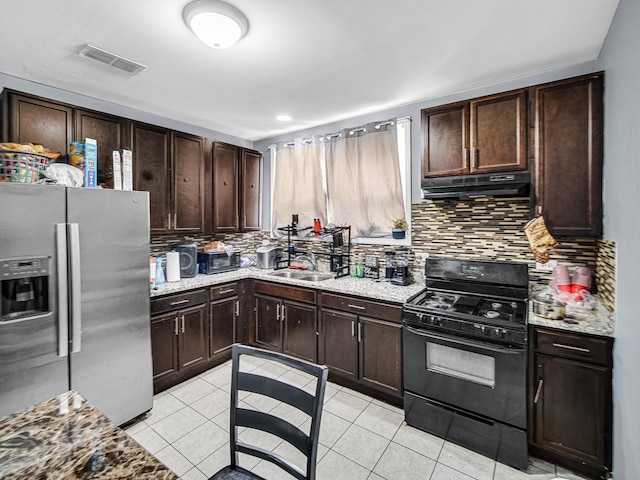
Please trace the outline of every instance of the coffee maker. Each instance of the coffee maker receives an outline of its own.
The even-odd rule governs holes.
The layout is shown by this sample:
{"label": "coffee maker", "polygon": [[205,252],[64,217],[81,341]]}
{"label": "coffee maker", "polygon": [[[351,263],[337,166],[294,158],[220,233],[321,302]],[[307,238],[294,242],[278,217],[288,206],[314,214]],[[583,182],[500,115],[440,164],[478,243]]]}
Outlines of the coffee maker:
{"label": "coffee maker", "polygon": [[386,252],[386,261],[385,277],[389,279],[392,284],[399,285],[408,285],[413,283],[414,279],[410,269],[409,260],[409,251],[408,247],[401,247],[392,252]]}

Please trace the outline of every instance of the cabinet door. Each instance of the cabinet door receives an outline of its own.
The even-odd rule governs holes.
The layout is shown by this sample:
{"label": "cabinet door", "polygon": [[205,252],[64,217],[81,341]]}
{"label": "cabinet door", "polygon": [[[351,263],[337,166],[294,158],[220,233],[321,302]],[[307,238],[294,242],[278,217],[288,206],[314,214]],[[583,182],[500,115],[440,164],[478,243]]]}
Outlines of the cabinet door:
{"label": "cabinet door", "polygon": [[98,178],[100,182],[104,181],[104,171],[107,161],[114,150],[118,150],[129,146],[124,144],[126,136],[126,127],[125,120],[121,118],[90,111],[75,109],[75,139],[80,140],[87,138],[92,138],[97,141],[98,155]]}
{"label": "cabinet door", "polygon": [[273,350],[282,352],[282,315],[281,311],[282,305],[280,300],[274,298],[256,294],[255,297],[256,326],[255,331],[255,341],[257,345]]}
{"label": "cabinet door", "polygon": [[358,376],[358,345],[356,333],[358,318],[354,314],[326,309],[321,309],[320,320],[320,346],[318,363],[325,364],[334,372],[357,380]]}
{"label": "cabinet door", "polygon": [[316,319],[317,309],[315,306],[302,304],[295,302],[283,301],[282,307],[285,320],[284,343],[283,353],[289,354],[315,363],[317,362],[317,346]]}
{"label": "cabinet door", "polygon": [[235,341],[236,320],[238,315],[239,303],[237,296],[231,297],[210,303],[209,342],[209,356],[212,357],[229,349]]}
{"label": "cabinet door", "polygon": [[150,214],[150,233],[166,233],[170,227],[170,198],[169,194],[170,182],[170,132],[162,128],[133,122],[133,153],[134,189],[149,192]]}
{"label": "cabinet door", "polygon": [[73,123],[72,108],[66,105],[33,97],[20,95],[11,93],[9,97],[10,116],[9,121],[9,142],[42,144],[53,152],[58,152],[64,155],[68,154],[68,145],[74,140],[72,127]]}
{"label": "cabinet door", "polygon": [[533,89],[535,138],[532,143],[533,155],[535,159],[535,205],[541,206],[547,225],[555,235],[588,236],[600,236],[602,228],[602,77],[597,75],[575,80],[570,80],[539,86]]}
{"label": "cabinet door", "polygon": [[154,381],[177,372],[178,368],[178,348],[179,320],[177,312],[167,314],[151,318],[151,341],[153,365],[153,375]]}
{"label": "cabinet door", "polygon": [[173,132],[173,198],[172,202],[173,218],[172,227],[174,231],[187,232],[202,232],[204,225],[204,160],[203,156],[204,146],[204,138],[181,133]]}
{"label": "cabinet door", "polygon": [[582,362],[537,354],[535,358],[535,378],[537,382],[533,406],[534,426],[533,443],[547,450],[588,465],[602,468],[605,464],[606,450],[606,436],[605,423],[607,408],[607,395],[611,395],[609,388],[611,381],[610,370],[606,367],[587,364]]}
{"label": "cabinet door", "polygon": [[239,227],[238,214],[239,210],[238,191],[238,147],[221,143],[214,143],[213,148],[213,214],[214,230],[217,232],[237,232]]}
{"label": "cabinet door", "polygon": [[208,351],[207,347],[206,316],[206,304],[179,311],[180,332],[179,367],[181,369],[202,362],[206,360]]}
{"label": "cabinet door", "polygon": [[422,122],[424,149],[422,172],[423,177],[429,177],[469,173],[469,159],[468,154],[469,134],[468,130],[469,116],[468,103],[423,110],[422,113]]}
{"label": "cabinet door", "polygon": [[526,139],[527,131],[526,126],[527,118],[526,89],[513,92],[487,97],[470,102],[471,148],[471,172],[484,172],[518,170],[527,169],[527,143]]}
{"label": "cabinet door", "polygon": [[240,200],[241,210],[241,231],[260,231],[260,175],[261,153],[244,149],[241,149],[241,196]]}
{"label": "cabinet door", "polygon": [[388,322],[360,316],[359,335],[360,346],[359,353],[360,381],[374,388],[385,390],[398,397],[402,396],[402,380],[401,349],[402,341],[401,324]]}

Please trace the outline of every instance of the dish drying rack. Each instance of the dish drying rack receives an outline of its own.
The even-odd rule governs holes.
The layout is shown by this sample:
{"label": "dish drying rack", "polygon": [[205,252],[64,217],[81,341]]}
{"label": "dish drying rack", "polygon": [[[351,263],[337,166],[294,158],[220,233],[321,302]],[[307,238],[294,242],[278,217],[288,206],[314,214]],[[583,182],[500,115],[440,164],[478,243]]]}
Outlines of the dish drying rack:
{"label": "dish drying rack", "polygon": [[[316,256],[325,257],[329,257],[330,271],[336,274],[335,278],[348,276],[350,272],[351,254],[351,226],[339,226],[331,228],[325,228],[320,231],[313,231],[313,227],[298,228],[296,224],[292,223],[284,227],[277,228],[277,230],[287,234],[287,243],[286,256],[276,260],[274,269],[282,269],[291,267],[293,257],[298,254],[312,253]],[[298,238],[315,239],[329,244],[329,251],[305,251],[297,250],[292,243],[292,235]],[[312,236],[302,237],[297,236],[301,232],[306,232],[312,230]]]}

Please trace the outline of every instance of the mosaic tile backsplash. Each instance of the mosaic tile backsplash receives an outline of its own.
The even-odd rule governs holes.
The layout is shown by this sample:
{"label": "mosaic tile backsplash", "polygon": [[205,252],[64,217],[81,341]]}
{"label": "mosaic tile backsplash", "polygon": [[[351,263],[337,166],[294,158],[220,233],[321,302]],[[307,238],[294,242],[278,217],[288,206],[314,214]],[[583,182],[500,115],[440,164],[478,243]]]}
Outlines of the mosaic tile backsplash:
{"label": "mosaic tile backsplash", "polygon": [[[552,272],[535,270],[535,261],[526,237],[522,229],[530,218],[530,197],[499,198],[489,197],[474,197],[467,199],[453,199],[427,200],[412,204],[412,245],[410,250],[413,272],[424,274],[424,262],[415,261],[415,254],[470,259],[525,262],[529,265],[530,282],[532,286],[549,284]],[[559,246],[551,251],[550,259],[571,267],[587,266],[594,272],[595,280],[592,290],[599,295],[605,307],[613,311],[615,304],[615,242],[588,238],[558,238]],[[271,239],[268,231],[241,234],[206,236],[185,236],[165,235],[152,237],[151,248],[153,254],[162,254],[169,250],[171,245],[183,241],[192,241],[201,246],[215,239],[230,243],[240,249],[243,256],[254,256],[256,248],[266,239],[273,243],[286,244],[286,239]],[[353,244],[351,250],[353,264],[358,255],[377,256],[380,267],[384,267],[384,252],[396,248],[383,245],[365,245]],[[319,270],[328,270],[328,260],[318,257]],[[299,251],[309,247],[309,242],[299,241],[293,243]],[[323,245],[313,245],[316,251]]]}

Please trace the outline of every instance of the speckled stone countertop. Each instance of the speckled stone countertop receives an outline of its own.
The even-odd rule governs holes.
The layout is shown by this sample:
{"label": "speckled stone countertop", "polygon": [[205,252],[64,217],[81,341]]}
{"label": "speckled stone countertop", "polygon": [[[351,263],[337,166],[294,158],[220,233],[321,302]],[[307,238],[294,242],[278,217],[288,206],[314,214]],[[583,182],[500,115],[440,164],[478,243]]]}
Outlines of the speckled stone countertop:
{"label": "speckled stone countertop", "polygon": [[529,324],[574,332],[601,336],[614,337],[615,315],[602,306],[596,296],[596,305],[593,310],[585,311],[579,311],[568,306],[565,320],[551,320],[540,317],[533,313],[531,303],[529,311]]}
{"label": "speckled stone countertop", "polygon": [[159,296],[249,278],[260,280],[265,280],[273,282],[363,297],[401,304],[424,288],[425,283],[423,277],[416,277],[414,283],[406,286],[394,285],[385,280],[379,281],[363,278],[345,277],[320,281],[309,281],[283,278],[271,275],[274,270],[265,270],[250,267],[239,269],[235,271],[206,275],[198,275],[193,278],[183,279],[179,282],[165,283],[151,290],[151,297]]}
{"label": "speckled stone countertop", "polygon": [[121,429],[115,426],[97,409],[91,406],[75,392],[71,391],[27,409],[0,419],[0,479],[62,479],[66,480],[115,479],[174,480],[178,477]]}

